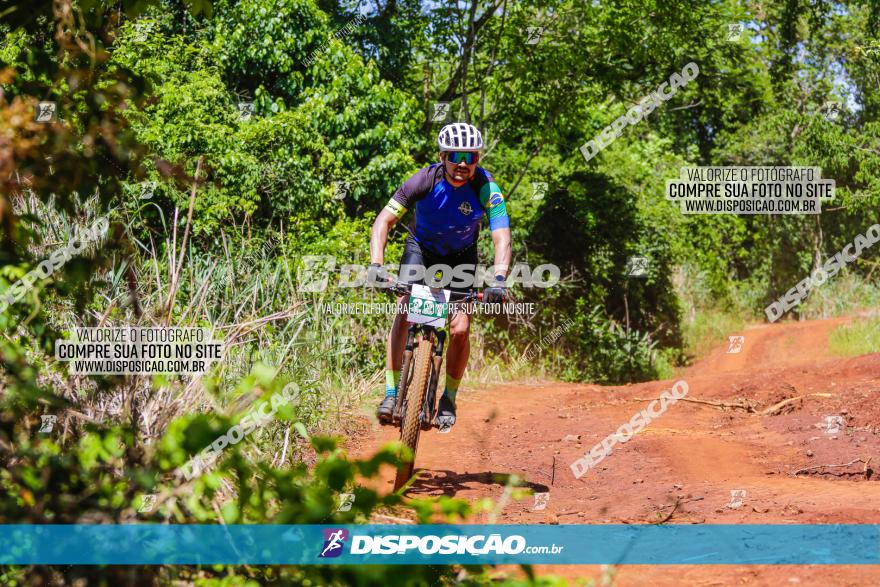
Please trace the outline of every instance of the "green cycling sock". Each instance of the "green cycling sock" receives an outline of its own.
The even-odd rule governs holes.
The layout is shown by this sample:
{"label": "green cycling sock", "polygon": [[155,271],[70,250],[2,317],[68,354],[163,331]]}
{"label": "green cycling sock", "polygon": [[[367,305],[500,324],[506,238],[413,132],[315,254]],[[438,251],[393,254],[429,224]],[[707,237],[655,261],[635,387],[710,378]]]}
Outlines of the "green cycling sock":
{"label": "green cycling sock", "polygon": [[400,376],[399,372],[392,369],[386,369],[386,386],[385,393],[386,397],[396,397]]}
{"label": "green cycling sock", "polygon": [[451,376],[447,372],[446,377],[446,384],[444,394],[455,404],[457,392],[461,382],[462,378],[457,379]]}

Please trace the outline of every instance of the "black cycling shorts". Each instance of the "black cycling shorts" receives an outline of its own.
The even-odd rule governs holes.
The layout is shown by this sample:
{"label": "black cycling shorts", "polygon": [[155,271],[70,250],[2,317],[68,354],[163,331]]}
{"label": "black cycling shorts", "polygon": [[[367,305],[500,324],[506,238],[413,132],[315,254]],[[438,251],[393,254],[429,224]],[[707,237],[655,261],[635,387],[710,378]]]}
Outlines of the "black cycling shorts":
{"label": "black cycling shorts", "polygon": [[474,285],[464,286],[451,285],[452,282],[462,282],[461,276],[466,274],[469,278],[468,284],[475,284],[475,269],[478,262],[477,243],[467,248],[448,255],[438,255],[424,248],[410,235],[406,240],[398,274],[400,282],[425,284],[425,279],[414,279],[415,269],[407,271],[406,267],[421,267],[426,278],[433,277],[426,272],[433,266],[444,265],[454,268],[461,266],[454,277],[450,275],[443,280],[444,288],[459,292],[469,292],[475,289]]}

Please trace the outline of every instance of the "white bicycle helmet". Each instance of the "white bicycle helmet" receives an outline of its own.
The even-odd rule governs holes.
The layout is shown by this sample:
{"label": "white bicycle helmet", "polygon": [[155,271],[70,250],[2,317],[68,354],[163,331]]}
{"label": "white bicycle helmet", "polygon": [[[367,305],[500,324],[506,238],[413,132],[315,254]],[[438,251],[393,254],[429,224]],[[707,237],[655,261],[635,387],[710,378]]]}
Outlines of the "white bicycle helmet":
{"label": "white bicycle helmet", "polygon": [[483,147],[483,142],[481,133],[477,128],[470,124],[463,122],[457,122],[446,125],[442,128],[438,136],[438,144],[441,151],[480,151]]}

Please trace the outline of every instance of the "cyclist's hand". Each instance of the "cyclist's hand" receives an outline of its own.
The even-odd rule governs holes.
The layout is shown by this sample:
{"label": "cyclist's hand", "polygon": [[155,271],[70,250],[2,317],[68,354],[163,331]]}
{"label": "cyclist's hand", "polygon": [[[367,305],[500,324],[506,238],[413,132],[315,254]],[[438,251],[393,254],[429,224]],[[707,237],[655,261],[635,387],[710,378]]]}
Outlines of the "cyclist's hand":
{"label": "cyclist's hand", "polygon": [[505,281],[496,277],[496,281],[492,286],[488,287],[483,290],[483,302],[487,304],[496,304],[501,303],[507,298],[507,289],[505,285]]}
{"label": "cyclist's hand", "polygon": [[371,263],[368,268],[367,273],[367,285],[376,288],[386,289],[392,285],[392,280],[386,269],[381,264],[375,263]]}

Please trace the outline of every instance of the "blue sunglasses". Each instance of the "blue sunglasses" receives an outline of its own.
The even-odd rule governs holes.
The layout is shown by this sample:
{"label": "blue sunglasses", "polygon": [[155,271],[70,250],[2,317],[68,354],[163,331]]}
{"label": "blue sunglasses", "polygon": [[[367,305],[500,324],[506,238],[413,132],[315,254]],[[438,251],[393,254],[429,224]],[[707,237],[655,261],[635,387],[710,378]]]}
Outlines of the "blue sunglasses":
{"label": "blue sunglasses", "polygon": [[456,164],[462,163],[463,162],[468,165],[472,165],[476,160],[477,154],[473,152],[455,151],[447,152],[447,161]]}

